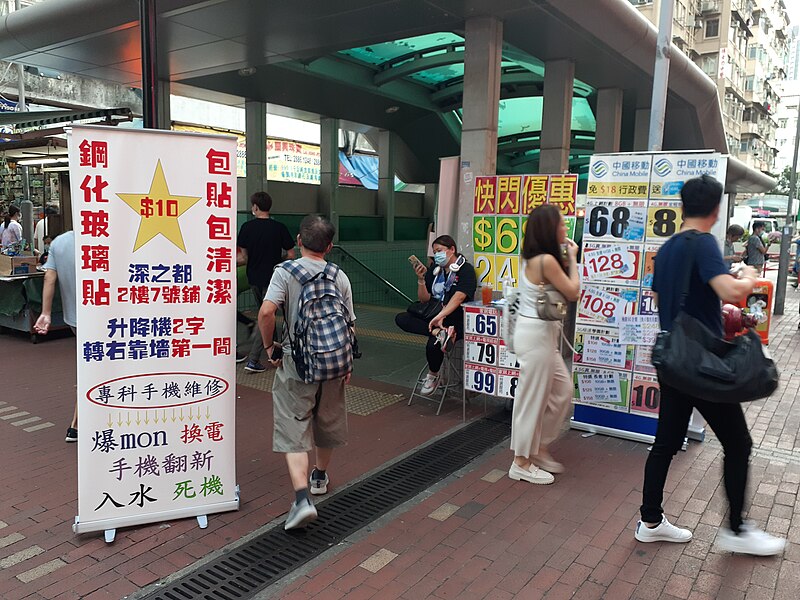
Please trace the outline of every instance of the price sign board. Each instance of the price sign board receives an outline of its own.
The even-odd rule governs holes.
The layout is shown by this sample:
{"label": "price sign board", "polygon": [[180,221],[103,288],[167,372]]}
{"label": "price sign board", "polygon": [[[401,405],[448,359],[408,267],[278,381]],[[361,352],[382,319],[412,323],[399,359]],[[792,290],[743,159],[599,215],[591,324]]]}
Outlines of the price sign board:
{"label": "price sign board", "polygon": [[500,315],[497,308],[479,305],[475,305],[471,303],[464,308],[465,322],[465,334],[469,334],[490,337],[497,337],[500,332]]}
{"label": "price sign board", "polygon": [[652,364],[652,346],[646,346],[642,345],[636,347],[635,361],[634,366],[634,371],[640,373],[655,374],[656,372],[655,368]]}
{"label": "price sign board", "polygon": [[657,199],[680,200],[680,192],[686,180],[706,174],[710,175],[720,181],[724,181],[727,167],[727,159],[716,154],[662,154],[656,156],[653,165],[650,188],[650,199]]}
{"label": "price sign board", "polygon": [[500,369],[497,371],[498,383],[498,390],[497,395],[501,397],[514,399],[515,397],[519,381],[519,370],[513,369]]}
{"label": "price sign board", "polygon": [[497,366],[499,357],[497,338],[472,335],[464,335],[464,359],[469,362],[491,366]]}
{"label": "price sign board", "polygon": [[585,285],[581,290],[581,296],[579,300],[577,318],[578,322],[594,324],[601,323],[614,326],[618,326],[620,318],[625,315],[635,315],[638,308],[639,298],[639,290],[635,288],[630,288],[615,286],[593,286]]}
{"label": "price sign board", "polygon": [[512,369],[519,370],[520,366],[516,356],[507,346],[504,341],[504,337],[501,337],[499,347],[499,355],[498,364],[500,368]]}
{"label": "price sign board", "polygon": [[646,241],[662,243],[679,231],[683,222],[681,201],[651,200],[647,210]]}
{"label": "price sign board", "polygon": [[469,363],[465,363],[464,368],[464,386],[466,390],[489,395],[497,395],[497,391],[498,381],[496,369],[488,366]]}
{"label": "price sign board", "polygon": [[651,288],[652,286],[655,267],[655,258],[657,253],[661,246],[657,244],[645,244],[643,252],[643,264],[641,281],[643,288]]}
{"label": "price sign board", "polygon": [[495,253],[496,222],[496,217],[492,215],[476,215],[473,219],[473,246],[476,252],[487,253]]}
{"label": "price sign board", "polygon": [[[686,180],[708,173],[724,184],[727,165],[727,157],[707,152],[635,153],[595,154],[590,161],[582,255],[582,291],[578,305],[574,355],[575,409],[574,424],[585,423],[614,431],[614,421],[618,421],[620,434],[653,435],[652,423],[644,419],[616,419],[598,416],[598,408],[652,417],[658,414],[659,391],[652,360],[652,345],[660,329],[656,294],[652,291],[656,256],[666,240],[680,231],[683,222],[680,192]],[[719,238],[725,222],[719,221],[711,231]],[[613,394],[618,380],[618,398]],[[726,214],[724,197],[722,214]],[[581,404],[591,404],[591,410]]]}
{"label": "price sign board", "polygon": [[658,384],[657,377],[650,375],[634,374],[633,383],[631,390],[630,401],[630,412],[650,417],[657,418],[660,404],[660,390]]}
{"label": "price sign board", "polygon": [[656,299],[656,293],[649,289],[642,289],[639,307],[639,314],[644,315],[658,315],[658,309]]}
{"label": "price sign board", "polygon": [[474,256],[474,265],[476,273],[478,286],[481,286],[487,284],[491,284],[493,288],[497,289],[496,282],[497,282],[495,261],[496,257],[494,254],[484,254],[476,252]]}
{"label": "price sign board", "polygon": [[590,367],[579,365],[573,369],[573,380],[575,391],[575,403],[594,405],[611,410],[629,412],[629,392],[631,377],[630,372]]}
{"label": "price sign board", "polygon": [[620,344],[617,329],[611,327],[593,326],[580,324],[576,326],[573,363],[578,364],[628,370],[632,369],[634,358],[634,347],[630,345]]}
{"label": "price sign board", "polygon": [[618,283],[627,281],[638,282],[642,253],[641,244],[610,244],[585,242],[582,262],[583,270],[583,281],[595,283],[603,282]]}
{"label": "price sign board", "polygon": [[497,308],[484,306],[478,303],[468,303],[464,305],[465,323],[464,350],[464,386],[467,391],[508,398],[514,398],[519,377],[519,364],[516,357],[506,345],[501,330],[501,311]]}
{"label": "price sign board", "polygon": [[612,198],[637,198],[644,199],[648,197],[652,156],[642,154],[632,155],[594,155],[591,160],[589,170],[590,175],[587,190],[587,197]]}
{"label": "price sign board", "polygon": [[520,256],[509,256],[497,254],[494,258],[496,284],[493,288],[503,291],[504,281],[508,281],[511,287],[518,287],[519,276]]}
{"label": "price sign board", "polygon": [[647,213],[646,203],[642,201],[632,201],[597,199],[588,199],[584,227],[584,237],[587,241],[596,240],[624,241],[629,242],[641,242],[644,238]]}

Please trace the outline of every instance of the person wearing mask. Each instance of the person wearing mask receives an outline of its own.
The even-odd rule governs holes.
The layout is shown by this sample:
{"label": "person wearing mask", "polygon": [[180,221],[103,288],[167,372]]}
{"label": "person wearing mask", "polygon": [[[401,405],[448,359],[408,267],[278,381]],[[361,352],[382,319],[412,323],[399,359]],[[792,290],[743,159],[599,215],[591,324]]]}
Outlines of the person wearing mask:
{"label": "person wearing mask", "polygon": [[441,302],[442,308],[429,322],[407,311],[396,315],[395,322],[400,329],[409,333],[427,336],[426,354],[429,371],[423,382],[420,393],[424,395],[431,395],[439,385],[439,373],[444,360],[444,352],[451,343],[463,336],[463,312],[462,303],[472,301],[477,285],[477,277],[473,266],[459,253],[454,239],[448,235],[441,235],[434,240],[432,244],[434,262],[427,267],[420,263],[413,266],[418,278],[417,293],[419,302],[428,302],[434,299]]}
{"label": "person wearing mask", "polygon": [[13,204],[9,206],[8,212],[3,222],[2,234],[0,232],[0,247],[6,247],[19,241],[22,239],[22,228],[19,221],[21,215],[19,207]]}
{"label": "person wearing mask", "polygon": [[[520,304],[514,335],[514,347],[520,367],[520,375],[512,415],[511,448],[515,455],[509,471],[509,477],[514,480],[521,480],[536,484],[551,484],[554,480],[553,473],[564,473],[564,467],[551,456],[549,446],[557,437],[570,408],[573,384],[558,347],[561,323],[539,319],[536,307],[540,284],[550,285],[561,293],[567,301],[574,302],[579,298],[580,282],[576,260],[578,247],[567,235],[566,225],[559,210],[554,205],[543,205],[534,209],[528,219],[521,254],[523,261],[520,270]],[[566,255],[561,251],[566,246]]]}
{"label": "person wearing mask", "polygon": [[[668,381],[659,380],[660,404],[655,440],[645,463],[640,522],[636,526],[633,537],[640,542],[690,542],[693,532],[673,525],[667,519],[662,508],[663,492],[672,459],[682,446],[693,409],[697,409],[714,432],[722,445],[724,485],[729,504],[728,527],[720,528],[716,542],[717,547],[725,551],[763,556],[781,553],[786,542],[743,521],[746,490],[752,441],[741,404],[735,403],[717,403],[698,398],[670,386]],[[657,293],[660,328],[669,332],[677,315],[683,311],[698,320],[719,337],[723,337],[721,302],[738,303],[748,296],[756,283],[757,273],[753,267],[746,265],[735,279],[724,262],[716,240],[710,232],[718,218],[723,185],[708,174],[686,181],[681,192],[684,221],[681,231],[662,246],[656,256],[652,290]],[[688,290],[684,290],[687,266],[691,263]],[[684,292],[691,301],[684,304]]]}

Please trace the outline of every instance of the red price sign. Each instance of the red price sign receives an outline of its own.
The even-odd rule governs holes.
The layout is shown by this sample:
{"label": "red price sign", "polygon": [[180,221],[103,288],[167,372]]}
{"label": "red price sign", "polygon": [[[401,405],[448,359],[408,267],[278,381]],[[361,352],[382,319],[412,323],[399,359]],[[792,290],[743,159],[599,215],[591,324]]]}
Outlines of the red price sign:
{"label": "red price sign", "polygon": [[636,374],[634,378],[630,402],[630,413],[639,414],[650,417],[657,418],[660,404],[660,391],[657,379],[655,376],[642,375]]}

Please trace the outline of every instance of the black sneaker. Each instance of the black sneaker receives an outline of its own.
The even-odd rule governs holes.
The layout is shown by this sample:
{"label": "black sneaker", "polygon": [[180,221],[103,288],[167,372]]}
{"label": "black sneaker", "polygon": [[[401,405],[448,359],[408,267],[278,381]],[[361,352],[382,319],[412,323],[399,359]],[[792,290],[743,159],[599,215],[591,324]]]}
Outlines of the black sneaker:
{"label": "black sneaker", "polygon": [[248,358],[248,354],[244,353],[236,352],[236,358],[235,362],[237,363],[241,363],[247,360]]}
{"label": "black sneaker", "polygon": [[69,427],[66,432],[65,442],[70,443],[77,442],[78,438],[78,430],[75,428]]}

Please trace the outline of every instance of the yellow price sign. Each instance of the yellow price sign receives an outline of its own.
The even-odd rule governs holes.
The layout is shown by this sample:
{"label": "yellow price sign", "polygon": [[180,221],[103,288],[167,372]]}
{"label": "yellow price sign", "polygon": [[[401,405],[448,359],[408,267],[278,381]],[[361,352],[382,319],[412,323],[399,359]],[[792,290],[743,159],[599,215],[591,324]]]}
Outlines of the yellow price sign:
{"label": "yellow price sign", "polygon": [[508,281],[511,287],[518,287],[519,267],[520,260],[518,256],[509,256],[497,255],[495,258],[496,278],[497,288],[502,291],[504,279]]}
{"label": "yellow price sign", "polygon": [[664,240],[670,237],[679,231],[683,221],[682,210],[677,206],[651,206],[648,209],[648,215],[646,231],[646,240]]}
{"label": "yellow price sign", "polygon": [[489,284],[496,288],[496,283],[495,256],[492,254],[482,254],[476,253],[474,256],[475,263],[474,265],[478,281],[478,286]]}
{"label": "yellow price sign", "polygon": [[473,220],[473,245],[476,252],[495,253],[495,227],[496,221],[495,217],[477,216]]}
{"label": "yellow price sign", "polygon": [[496,234],[495,238],[496,246],[496,252],[499,254],[519,254],[520,239],[520,222],[519,218],[503,217],[498,217],[496,224]]}
{"label": "yellow price sign", "polygon": [[615,198],[647,198],[648,192],[648,184],[645,182],[615,182],[611,183],[599,182],[589,182],[587,189],[587,197]]}

